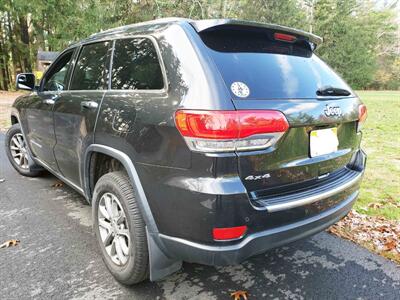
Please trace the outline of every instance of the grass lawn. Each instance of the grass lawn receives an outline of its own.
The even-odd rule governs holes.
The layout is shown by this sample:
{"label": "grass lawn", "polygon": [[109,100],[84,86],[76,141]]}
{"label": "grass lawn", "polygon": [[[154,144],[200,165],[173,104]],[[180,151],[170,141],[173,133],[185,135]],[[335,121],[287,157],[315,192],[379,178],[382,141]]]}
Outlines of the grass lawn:
{"label": "grass lawn", "polygon": [[367,168],[363,182],[360,195],[355,207],[358,212],[363,214],[381,216],[391,220],[400,221],[400,91],[359,91],[358,94],[363,102],[367,105],[368,111],[368,117],[365,125],[363,129],[363,137],[362,146],[368,155],[367,164]]}

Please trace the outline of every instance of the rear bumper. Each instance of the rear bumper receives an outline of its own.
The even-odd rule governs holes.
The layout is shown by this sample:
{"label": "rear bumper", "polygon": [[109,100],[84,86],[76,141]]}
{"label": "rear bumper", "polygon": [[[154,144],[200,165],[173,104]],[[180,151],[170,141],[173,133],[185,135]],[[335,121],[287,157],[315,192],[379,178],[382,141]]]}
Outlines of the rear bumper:
{"label": "rear bumper", "polygon": [[168,251],[175,258],[180,260],[208,265],[226,265],[239,263],[250,257],[264,252],[272,248],[278,247],[302,238],[318,233],[336,222],[346,215],[351,209],[358,195],[358,191],[356,191],[338,205],[322,213],[301,221],[284,226],[251,234],[237,244],[224,246],[206,245],[193,242],[183,239],[160,234],[160,237]]}
{"label": "rear bumper", "polygon": [[[361,149],[354,158],[350,166],[358,174],[352,177],[348,177],[348,181],[342,184],[342,187],[335,187],[334,191],[318,190],[324,195],[316,198],[322,202],[329,202],[330,199],[337,198],[338,202],[329,208],[307,218],[280,226],[249,233],[245,238],[235,243],[225,244],[222,243],[206,244],[191,241],[187,239],[160,234],[159,235],[167,251],[169,257],[179,260],[210,265],[226,265],[239,263],[250,257],[264,252],[271,249],[317,233],[335,223],[346,215],[351,209],[359,193],[359,186],[365,168],[366,160],[366,155]],[[259,220],[271,218],[271,214],[267,211],[257,211],[262,214]],[[306,204],[313,203],[313,201],[306,201]],[[297,204],[301,199],[293,201]]]}

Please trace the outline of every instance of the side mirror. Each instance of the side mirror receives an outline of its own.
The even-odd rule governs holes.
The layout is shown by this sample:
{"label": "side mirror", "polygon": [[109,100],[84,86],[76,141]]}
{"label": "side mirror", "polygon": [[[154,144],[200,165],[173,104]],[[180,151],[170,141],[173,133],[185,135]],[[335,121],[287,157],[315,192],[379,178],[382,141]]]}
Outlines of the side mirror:
{"label": "side mirror", "polygon": [[32,91],[35,87],[35,75],[32,73],[21,73],[17,75],[16,80],[16,89]]}

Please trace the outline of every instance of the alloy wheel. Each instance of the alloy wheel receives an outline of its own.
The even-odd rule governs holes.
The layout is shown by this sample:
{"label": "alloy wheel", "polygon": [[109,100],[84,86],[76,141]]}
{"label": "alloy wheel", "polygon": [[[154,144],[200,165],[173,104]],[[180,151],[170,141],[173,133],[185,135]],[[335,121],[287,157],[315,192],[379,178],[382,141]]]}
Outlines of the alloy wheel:
{"label": "alloy wheel", "polygon": [[15,133],[17,134],[13,135],[10,141],[10,149],[11,155],[14,161],[19,167],[23,169],[27,169],[29,168],[28,155],[26,144],[23,136],[22,133]]}
{"label": "alloy wheel", "polygon": [[129,229],[126,215],[120,202],[114,194],[108,192],[103,194],[99,201],[98,212],[98,221],[99,231],[102,242],[107,254],[114,263],[119,266],[125,265],[128,260],[130,252],[130,240]]}

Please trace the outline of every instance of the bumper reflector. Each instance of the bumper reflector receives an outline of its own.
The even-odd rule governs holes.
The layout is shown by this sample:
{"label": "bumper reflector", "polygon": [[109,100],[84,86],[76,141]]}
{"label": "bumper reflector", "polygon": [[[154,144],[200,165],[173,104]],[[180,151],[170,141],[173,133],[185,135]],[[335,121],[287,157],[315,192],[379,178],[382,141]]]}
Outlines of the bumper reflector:
{"label": "bumper reflector", "polygon": [[224,228],[214,228],[213,231],[213,236],[214,240],[224,241],[236,239],[243,237],[247,230],[247,226],[243,226]]}

